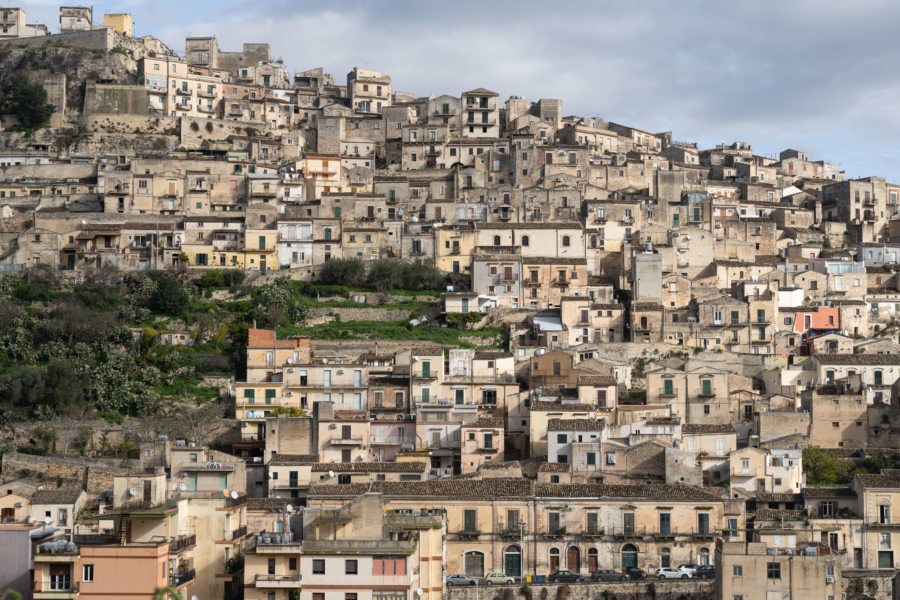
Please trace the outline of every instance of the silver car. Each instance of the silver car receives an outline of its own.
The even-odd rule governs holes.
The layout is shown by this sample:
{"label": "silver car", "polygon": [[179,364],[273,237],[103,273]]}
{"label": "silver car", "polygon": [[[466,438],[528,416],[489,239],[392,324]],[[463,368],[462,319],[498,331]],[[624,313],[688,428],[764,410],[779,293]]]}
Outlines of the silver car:
{"label": "silver car", "polygon": [[475,586],[477,582],[476,583],[476,579],[460,574],[452,574],[447,576],[445,581],[447,586]]}

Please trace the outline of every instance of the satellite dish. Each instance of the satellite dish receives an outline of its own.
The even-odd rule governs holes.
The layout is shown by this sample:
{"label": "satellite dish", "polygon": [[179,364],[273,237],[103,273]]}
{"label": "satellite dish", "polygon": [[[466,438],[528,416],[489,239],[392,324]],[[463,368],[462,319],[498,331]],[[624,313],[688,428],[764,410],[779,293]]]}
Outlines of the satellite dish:
{"label": "satellite dish", "polygon": [[184,483],[181,483],[179,487],[182,492],[186,491],[187,487],[188,486]]}
{"label": "satellite dish", "polygon": [[199,596],[195,595],[192,595],[191,598],[191,600],[199,600]]}
{"label": "satellite dish", "polygon": [[45,516],[44,519],[44,523],[48,525],[52,522],[52,520],[50,516]]}
{"label": "satellite dish", "polygon": [[336,475],[335,474],[334,471],[330,470],[328,473],[329,477],[332,478]]}
{"label": "satellite dish", "polygon": [[172,489],[173,491],[177,491],[179,486],[178,485],[177,483],[173,483],[172,485]]}
{"label": "satellite dish", "polygon": [[137,495],[137,491],[136,488],[132,487],[133,488],[130,488],[128,493],[129,493],[130,496],[135,496]]}
{"label": "satellite dish", "polygon": [[287,504],[285,508],[286,512],[291,513],[293,512],[294,508],[291,504]]}
{"label": "satellite dish", "polygon": [[238,492],[233,490],[232,492],[231,490],[230,497],[234,500],[235,500],[239,497],[239,493]]}
{"label": "satellite dish", "polygon": [[424,593],[423,589],[421,588],[417,588],[416,593],[416,594],[418,597],[422,597]]}

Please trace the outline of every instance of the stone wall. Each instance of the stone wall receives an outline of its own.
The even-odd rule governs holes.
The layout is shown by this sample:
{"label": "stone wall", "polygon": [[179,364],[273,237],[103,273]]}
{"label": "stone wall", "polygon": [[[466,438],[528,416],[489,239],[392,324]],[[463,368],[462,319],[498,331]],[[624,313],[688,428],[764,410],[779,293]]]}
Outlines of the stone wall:
{"label": "stone wall", "polygon": [[895,590],[894,572],[887,574],[883,571],[855,569],[843,571],[841,581],[846,600],[897,600],[900,590]]}
{"label": "stone wall", "polygon": [[84,106],[83,110],[84,114],[148,115],[148,98],[146,86],[132,85],[100,84],[90,81],[86,83]]}
{"label": "stone wall", "polygon": [[316,317],[330,315],[337,315],[341,321],[389,321],[406,320],[410,318],[410,310],[405,310],[370,308],[363,307],[357,308],[326,308],[314,308],[310,310],[310,317]]}
{"label": "stone wall", "polygon": [[[595,600],[605,598],[671,600],[713,600],[715,596],[713,580],[663,581],[649,581],[643,582],[556,584],[529,584],[531,593],[530,600]],[[520,594],[520,585],[508,586],[480,586],[456,586],[447,588],[445,596],[448,600],[519,600],[527,597]]]}
{"label": "stone wall", "polygon": [[113,487],[114,476],[138,471],[138,460],[115,460],[93,459],[55,455],[51,456],[38,456],[15,453],[7,453],[2,456],[2,477],[4,481],[23,479],[36,483],[53,487],[61,482],[63,487],[81,487],[91,494],[100,494]]}

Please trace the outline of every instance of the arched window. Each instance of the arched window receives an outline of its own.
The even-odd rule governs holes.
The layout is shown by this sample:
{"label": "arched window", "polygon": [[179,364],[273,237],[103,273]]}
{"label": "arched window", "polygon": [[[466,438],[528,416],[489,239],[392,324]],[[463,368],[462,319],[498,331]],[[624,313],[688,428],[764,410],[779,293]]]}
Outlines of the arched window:
{"label": "arched window", "polygon": [[484,577],[484,554],[477,551],[469,551],[464,554],[464,561],[465,575],[471,577]]}
{"label": "arched window", "polygon": [[562,239],[562,247],[566,247],[570,246],[570,237],[568,236],[563,236]]}
{"label": "arched window", "polygon": [[555,548],[551,548],[549,551],[549,570],[551,574],[559,570],[560,560],[560,553],[559,549]]}
{"label": "arched window", "polygon": [[504,571],[507,576],[518,577],[522,575],[522,555],[520,547],[517,545],[512,545],[507,547],[504,556]]}
{"label": "arched window", "polygon": [[496,246],[500,246],[501,242],[501,240],[500,236],[494,236],[493,241],[493,245]]}
{"label": "arched window", "polygon": [[700,551],[698,562],[699,565],[710,565],[710,554],[709,549],[705,548],[701,548]]}
{"label": "arched window", "polygon": [[576,546],[570,546],[567,551],[567,569],[571,571],[576,573],[580,571],[580,549]]}
{"label": "arched window", "polygon": [[669,548],[665,547],[660,550],[660,567],[663,568],[667,567],[671,567],[671,553]]}
{"label": "arched window", "polygon": [[637,558],[638,550],[636,546],[632,544],[625,544],[621,550],[621,568],[636,567],[637,565]]}
{"label": "arched window", "polygon": [[527,236],[522,236],[521,240],[521,244],[524,248],[525,247],[529,246],[530,242],[529,236],[525,235]]}
{"label": "arched window", "polygon": [[591,574],[599,568],[598,554],[598,550],[595,548],[590,548],[588,551],[588,570]]}

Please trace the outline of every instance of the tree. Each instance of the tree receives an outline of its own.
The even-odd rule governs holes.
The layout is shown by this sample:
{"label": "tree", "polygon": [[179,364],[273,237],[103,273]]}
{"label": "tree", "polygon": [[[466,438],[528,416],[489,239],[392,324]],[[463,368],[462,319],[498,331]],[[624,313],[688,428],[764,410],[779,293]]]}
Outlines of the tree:
{"label": "tree", "polygon": [[848,461],[841,459],[817,446],[807,446],[802,453],[803,466],[807,480],[807,484],[811,486],[834,485],[845,483],[849,478],[853,470],[853,465]]}
{"label": "tree", "polygon": [[188,296],[180,282],[171,273],[158,271],[151,272],[150,276],[156,281],[156,288],[151,295],[149,299],[149,308],[154,311],[170,315],[176,315],[182,312],[187,304],[188,300]]}
{"label": "tree", "polygon": [[362,260],[354,258],[334,258],[325,262],[320,271],[319,278],[320,282],[328,284],[347,286],[359,286],[364,284],[366,280],[366,274],[365,265]]}
{"label": "tree", "polygon": [[32,84],[23,77],[19,77],[10,87],[2,98],[0,96],[0,112],[14,115],[22,126],[30,129],[46,123],[52,115],[54,106],[47,103],[48,96],[44,87],[39,84]]}
{"label": "tree", "polygon": [[154,596],[154,600],[183,600],[182,595],[175,588],[167,586],[158,590]]}

